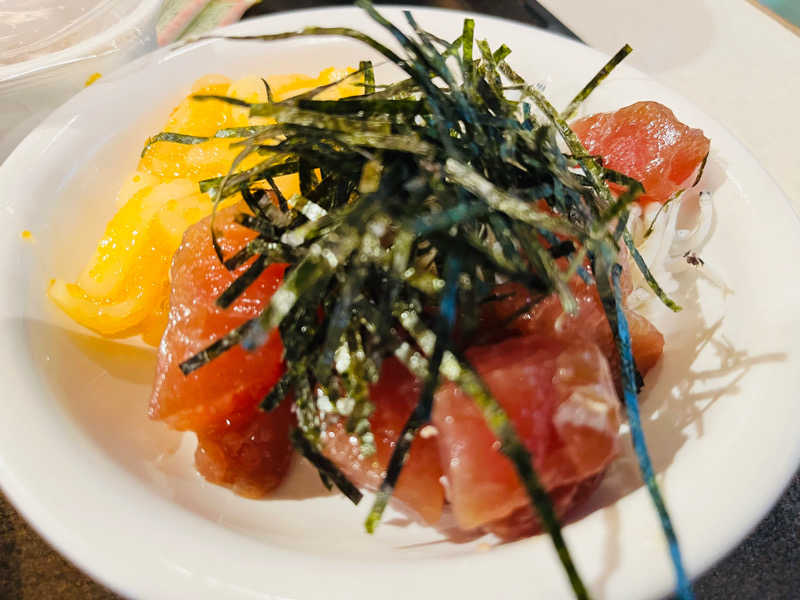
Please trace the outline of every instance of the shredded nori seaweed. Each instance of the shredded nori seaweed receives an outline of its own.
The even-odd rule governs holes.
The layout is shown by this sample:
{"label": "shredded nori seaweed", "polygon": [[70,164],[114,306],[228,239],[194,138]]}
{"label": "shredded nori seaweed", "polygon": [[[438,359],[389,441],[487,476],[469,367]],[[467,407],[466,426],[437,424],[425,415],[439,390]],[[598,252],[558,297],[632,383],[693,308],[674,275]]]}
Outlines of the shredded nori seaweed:
{"label": "shredded nori seaweed", "polygon": [[[347,430],[359,438],[363,456],[375,451],[368,418],[373,409],[368,389],[377,379],[384,359],[394,354],[424,383],[419,401],[401,432],[365,527],[372,532],[386,507],[416,434],[430,419],[434,393],[442,379],[453,380],[475,401],[517,473],[554,544],[577,597],[589,597],[568,551],[550,500],[509,417],[463,354],[463,340],[473,339],[481,305],[499,299],[493,291],[499,280],[525,285],[535,302],[555,292],[568,313],[578,307],[568,284],[576,275],[596,285],[618,346],[623,371],[624,397],[643,477],[661,517],[675,567],[680,597],[691,597],[677,542],[650,465],[638,416],[637,375],[619,289],[618,244],[624,243],[650,284],[667,306],[677,309],[658,286],[625,231],[629,205],[643,192],[640,183],[603,167],[600,158],[589,155],[566,122],[578,106],[631,50],[626,44],[560,114],[537,88],[528,85],[505,61],[511,51],[504,45],[492,50],[486,41],[474,38],[474,22],[466,18],[461,35],[451,43],[421,29],[409,12],[405,13],[410,36],[381,16],[367,0],[356,2],[395,39],[399,53],[362,32],[347,28],[306,27],[302,31],[226,39],[279,40],[302,36],[339,35],[360,41],[403,70],[408,78],[391,85],[376,85],[372,62],[362,61],[356,74],[363,80],[363,95],[331,102],[314,98],[333,83],[279,102],[252,104],[217,96],[204,96],[248,107],[252,115],[273,117],[275,125],[220,131],[216,137],[237,137],[241,151],[227,175],[200,183],[217,203],[240,191],[252,214],[243,213],[238,222],[258,232],[258,237],[231,257],[222,258],[212,220],[212,238],[221,260],[232,270],[252,262],[216,302],[228,307],[272,261],[289,263],[285,279],[262,313],[180,365],[184,373],[191,373],[236,344],[256,349],[277,326],[285,348],[286,373],[263,400],[262,409],[270,410],[289,397],[299,423],[291,438],[296,448],[317,467],[324,484],[335,485],[356,503],[362,494],[322,453],[322,433],[331,418],[345,418]],[[297,172],[301,194],[284,199],[271,178]],[[163,133],[148,140],[146,148],[157,142],[198,143],[207,139]],[[246,171],[236,172],[243,159],[255,153],[264,158]],[[624,191],[615,198],[606,182],[621,185]]]}

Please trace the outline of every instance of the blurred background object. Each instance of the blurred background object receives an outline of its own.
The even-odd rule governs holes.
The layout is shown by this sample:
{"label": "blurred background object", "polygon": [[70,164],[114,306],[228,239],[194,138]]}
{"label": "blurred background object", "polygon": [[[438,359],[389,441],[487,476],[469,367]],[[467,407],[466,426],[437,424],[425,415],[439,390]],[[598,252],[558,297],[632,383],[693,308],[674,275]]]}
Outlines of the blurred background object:
{"label": "blurred background object", "polygon": [[217,27],[227,25],[238,21],[247,9],[260,2],[262,0],[164,0],[157,22],[157,37],[159,45],[164,45],[180,39],[184,39],[199,36]]}
{"label": "blurred background object", "polygon": [[[373,4],[401,4],[411,6],[422,6],[462,10],[500,17],[527,24],[579,41],[579,38],[540,3],[534,0],[408,0],[401,2],[395,0],[373,0]],[[269,14],[287,9],[287,2],[262,0],[257,2],[244,14],[245,18]],[[291,3],[294,10],[314,8],[325,5],[351,6],[354,0],[327,0],[323,2],[316,0],[295,0]]]}
{"label": "blurred background object", "polygon": [[762,5],[774,12],[776,14],[795,26],[800,27],[800,0],[756,0]]}
{"label": "blurred background object", "polygon": [[88,82],[155,48],[155,23],[161,0],[13,0],[1,0],[0,5],[0,164],[13,149],[47,114],[83,88]]}

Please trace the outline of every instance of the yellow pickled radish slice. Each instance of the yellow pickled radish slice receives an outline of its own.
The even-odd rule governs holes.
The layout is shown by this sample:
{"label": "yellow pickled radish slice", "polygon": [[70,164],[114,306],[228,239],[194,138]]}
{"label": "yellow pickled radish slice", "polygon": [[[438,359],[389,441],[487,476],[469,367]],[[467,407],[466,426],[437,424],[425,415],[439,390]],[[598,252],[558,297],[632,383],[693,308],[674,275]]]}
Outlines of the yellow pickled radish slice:
{"label": "yellow pickled radish slice", "polygon": [[[304,75],[278,75],[267,78],[275,101],[281,101],[287,98],[301,94],[317,87],[333,83],[343,79],[354,70],[329,68],[321,71],[317,77],[311,77]],[[363,93],[363,88],[355,84],[359,83],[359,79],[355,76],[352,80],[348,80],[341,84],[328,89],[320,93],[314,98],[321,100],[333,100],[348,96],[357,95]]]}
{"label": "yellow pickled radish slice", "polygon": [[[165,290],[162,296],[162,300],[153,312],[140,324],[139,328],[143,342],[152,346],[158,346],[164,331],[167,325],[169,308],[169,291],[168,286],[165,286]],[[132,332],[133,336],[137,332]]]}
{"label": "yellow pickled radish slice", "polygon": [[159,255],[155,246],[151,241],[149,227],[142,233],[143,243],[141,252],[134,256],[127,270],[121,280],[122,287],[117,295],[104,297],[91,296],[79,285],[67,283],[61,280],[52,281],[48,291],[50,298],[73,319],[82,325],[105,336],[129,335],[132,330],[155,310],[163,294],[163,278],[168,268],[168,262],[165,257]]}
{"label": "yellow pickled radish slice", "polygon": [[[263,103],[268,101],[265,84],[261,77],[255,76],[248,76],[237,80],[228,87],[227,94],[228,96],[252,103]],[[233,127],[244,127],[250,125],[262,125],[274,123],[274,119],[269,119],[261,117],[249,118],[249,108],[232,106],[231,112]]]}
{"label": "yellow pickled radish slice", "polygon": [[[197,192],[183,194],[197,187],[193,184],[187,188],[185,182],[177,181],[140,190],[112,220],[117,234],[127,226],[128,231],[138,228],[136,251],[125,255],[124,268],[120,269],[113,259],[104,264],[110,265],[104,273],[109,279],[100,278],[100,283],[107,284],[111,281],[115,284],[114,293],[101,296],[91,295],[82,285],[53,280],[48,291],[51,298],[74,320],[86,327],[106,336],[135,335],[141,333],[145,342],[156,345],[166,323],[169,280],[169,268],[172,256],[180,245],[183,233],[187,228],[210,213],[212,205],[207,196]],[[120,223],[120,217],[126,217],[125,208],[142,203],[147,198],[157,208],[150,213],[149,223]],[[103,269],[95,269],[93,284],[99,281],[95,278]],[[141,210],[131,221],[145,212]],[[170,190],[178,196],[171,197]]]}
{"label": "yellow pickled radish slice", "polygon": [[122,207],[129,200],[138,192],[144,188],[153,186],[164,181],[160,178],[149,173],[137,171],[125,179],[117,195],[116,201],[118,208]]}
{"label": "yellow pickled radish slice", "polygon": [[135,333],[134,328],[151,314],[159,296],[158,290],[142,288],[139,294],[119,300],[106,302],[89,296],[83,292],[79,286],[59,280],[53,280],[48,290],[49,297],[77,323],[104,336],[113,337]]}
{"label": "yellow pickled radish slice", "polygon": [[163,131],[199,136],[213,136],[217,130],[232,127],[231,105],[217,100],[199,100],[192,97],[194,95],[225,95],[230,85],[230,79],[216,74],[199,79],[192,87],[191,95],[187,97],[173,110]]}
{"label": "yellow pickled radish slice", "polygon": [[[197,181],[226,175],[233,161],[242,149],[231,145],[240,140],[236,138],[213,138],[208,141],[192,145],[163,141],[152,144],[140,159],[139,170],[166,181],[176,177],[188,178]],[[257,154],[251,154],[239,165],[238,170],[248,169],[265,158]]]}
{"label": "yellow pickled radish slice", "polygon": [[136,259],[140,257],[149,242],[145,233],[150,221],[159,209],[171,200],[197,194],[197,184],[187,179],[179,179],[170,182],[142,188],[131,197],[116,214],[108,224],[105,233],[87,266],[78,278],[77,283],[86,295],[101,298],[114,298],[119,295],[126,282],[127,275]]}
{"label": "yellow pickled radish slice", "polygon": [[[266,78],[275,103],[286,99],[306,92],[312,89],[338,81],[345,77],[354,70],[329,68],[324,70],[316,77],[298,74],[292,75],[274,75]],[[262,103],[268,101],[264,79],[254,75],[241,78],[231,84],[227,92],[228,96],[253,103]],[[354,84],[360,81],[354,77],[352,82],[348,80],[319,94],[316,98],[333,100],[363,93],[363,88]],[[270,124],[275,122],[273,118],[259,117],[248,118],[248,110],[241,107],[232,107],[232,118],[238,127]],[[293,174],[275,178],[276,185],[287,198],[299,193],[299,177]],[[252,165],[243,165],[241,169],[245,169]]]}
{"label": "yellow pickled radish slice", "polygon": [[212,209],[212,203],[205,194],[196,193],[185,197],[168,200],[155,214],[151,227],[151,234],[160,251],[167,253],[171,256],[179,247],[184,233],[188,227],[209,215]]}
{"label": "yellow pickled radish slice", "polygon": [[275,183],[281,192],[287,199],[292,197],[294,195],[300,193],[299,178],[295,173],[274,178]]}
{"label": "yellow pickled radish slice", "polygon": [[[54,280],[47,291],[50,296],[74,321],[105,336],[116,337],[140,335],[146,343],[157,345],[166,325],[169,303],[169,266],[187,228],[210,213],[213,206],[208,196],[199,193],[198,181],[226,174],[241,148],[230,146],[239,139],[212,137],[219,129],[271,123],[271,119],[249,117],[248,111],[220,101],[194,99],[193,94],[232,96],[249,102],[267,102],[266,87],[259,76],[245,77],[234,82],[223,76],[211,75],[196,81],[189,95],[172,112],[162,131],[212,138],[207,142],[191,145],[163,141],[152,145],[141,159],[137,172],[125,180],[117,197],[118,211],[108,224],[104,236],[88,264],[75,283]],[[349,71],[331,68],[321,72],[318,77],[292,75],[268,77],[274,100],[279,101],[343,78]],[[355,79],[316,96],[320,99],[332,99],[363,93]],[[275,178],[276,184],[288,199],[300,192],[297,174]],[[240,164],[239,169],[246,169],[265,159],[265,155],[251,155]],[[224,202],[222,206],[238,201],[238,195]]]}
{"label": "yellow pickled radish slice", "polygon": [[[324,70],[316,77],[298,74],[290,75],[276,75],[265,78],[269,85],[275,102],[279,102],[291,97],[302,94],[315,88],[333,83],[344,78],[354,70],[347,70],[330,68]],[[254,75],[241,78],[230,85],[227,95],[251,103],[263,103],[268,101],[264,79]],[[363,93],[363,88],[354,84],[359,82],[356,77],[352,81],[348,80],[319,94],[316,98],[322,100],[333,100]],[[235,126],[257,125],[273,123],[273,119],[262,117],[248,117],[248,108],[233,106],[231,113]]]}

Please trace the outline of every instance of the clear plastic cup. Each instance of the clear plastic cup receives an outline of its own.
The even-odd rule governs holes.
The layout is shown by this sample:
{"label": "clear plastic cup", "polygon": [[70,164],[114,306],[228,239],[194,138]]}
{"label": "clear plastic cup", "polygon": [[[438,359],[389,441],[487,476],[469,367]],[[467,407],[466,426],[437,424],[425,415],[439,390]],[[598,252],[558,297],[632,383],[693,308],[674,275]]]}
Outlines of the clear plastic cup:
{"label": "clear plastic cup", "polygon": [[20,140],[52,110],[83,88],[94,74],[106,75],[115,68],[155,48],[155,26],[161,0],[4,0],[0,4],[0,164]]}

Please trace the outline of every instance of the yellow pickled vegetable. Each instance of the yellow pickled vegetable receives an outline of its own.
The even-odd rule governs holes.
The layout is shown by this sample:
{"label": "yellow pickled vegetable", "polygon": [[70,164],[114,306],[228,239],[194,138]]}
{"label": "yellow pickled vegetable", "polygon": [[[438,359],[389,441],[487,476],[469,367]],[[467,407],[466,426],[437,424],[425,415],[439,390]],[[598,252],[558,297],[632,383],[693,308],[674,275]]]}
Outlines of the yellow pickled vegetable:
{"label": "yellow pickled vegetable", "polygon": [[105,234],[88,265],[74,285],[60,280],[54,280],[49,289],[50,297],[77,322],[103,335],[112,336],[126,335],[139,332],[132,330],[155,311],[168,292],[168,277],[171,258],[179,246],[183,231],[210,212],[210,201],[206,195],[198,193],[196,183],[186,180],[174,181],[145,187],[135,193],[108,224]]}
{"label": "yellow pickled vegetable", "polygon": [[[169,266],[186,229],[209,214],[212,208],[210,197],[199,192],[198,181],[226,174],[239,149],[230,145],[238,139],[212,137],[219,129],[271,123],[263,117],[250,118],[246,109],[215,100],[192,99],[193,94],[232,96],[249,102],[267,102],[266,88],[261,77],[251,76],[232,82],[223,76],[211,75],[198,80],[187,97],[172,112],[163,131],[213,139],[194,145],[163,141],[151,145],[140,160],[137,171],[124,182],[117,197],[120,208],[107,226],[104,235],[87,265],[74,283],[53,279],[48,289],[49,297],[76,322],[104,336],[119,337],[138,335],[148,344],[157,345],[166,325],[169,303]],[[267,78],[274,100],[279,101],[342,78],[349,72],[331,68],[322,71],[317,78],[300,75],[284,75]],[[361,87],[345,83],[320,93],[319,99],[333,99],[361,93]],[[284,196],[290,197],[300,190],[297,175],[275,178]],[[240,169],[248,168],[264,157],[251,156],[241,163]]]}

